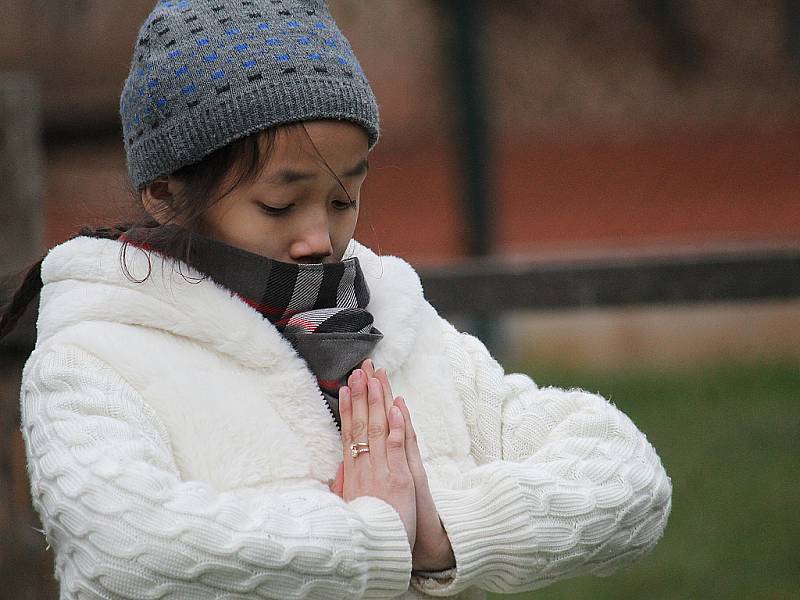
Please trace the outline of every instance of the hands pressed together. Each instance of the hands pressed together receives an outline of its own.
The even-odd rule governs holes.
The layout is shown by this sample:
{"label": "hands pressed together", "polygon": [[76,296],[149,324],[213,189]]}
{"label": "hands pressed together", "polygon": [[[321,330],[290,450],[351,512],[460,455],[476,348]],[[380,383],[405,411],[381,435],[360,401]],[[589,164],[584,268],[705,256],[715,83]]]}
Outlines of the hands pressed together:
{"label": "hands pressed together", "polygon": [[[384,500],[397,511],[405,527],[412,553],[413,570],[440,571],[455,566],[455,560],[449,539],[439,518],[429,487],[408,408],[401,397],[393,398],[388,378],[384,369],[375,370],[372,361],[368,359],[350,375],[347,385],[340,388],[339,403],[342,425],[343,460],[330,487],[332,491],[347,501],[363,496],[372,496]],[[369,451],[352,457],[350,444],[359,442],[369,444]]]}

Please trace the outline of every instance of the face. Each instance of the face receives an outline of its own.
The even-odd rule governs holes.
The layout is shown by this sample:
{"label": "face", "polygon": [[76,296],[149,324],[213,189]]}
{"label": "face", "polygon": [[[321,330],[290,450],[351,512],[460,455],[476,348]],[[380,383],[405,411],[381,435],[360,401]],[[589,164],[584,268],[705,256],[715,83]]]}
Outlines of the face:
{"label": "face", "polygon": [[[206,214],[204,234],[233,246],[283,262],[304,263],[336,262],[341,260],[355,229],[359,212],[360,191],[367,174],[368,136],[363,128],[351,122],[325,120],[303,122],[307,135],[299,125],[278,128],[270,156],[255,181],[243,183],[210,207]],[[229,174],[221,189],[227,189],[233,175]]]}

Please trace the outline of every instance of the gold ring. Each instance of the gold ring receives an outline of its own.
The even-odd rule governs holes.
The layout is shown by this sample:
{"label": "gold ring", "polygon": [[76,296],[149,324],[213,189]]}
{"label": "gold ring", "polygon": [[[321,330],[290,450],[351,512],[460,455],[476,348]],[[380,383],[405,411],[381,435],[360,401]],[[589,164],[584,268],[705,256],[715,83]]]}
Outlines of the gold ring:
{"label": "gold ring", "polygon": [[350,449],[351,457],[355,458],[362,453],[369,452],[369,444],[365,442],[358,442],[356,443],[350,443]]}

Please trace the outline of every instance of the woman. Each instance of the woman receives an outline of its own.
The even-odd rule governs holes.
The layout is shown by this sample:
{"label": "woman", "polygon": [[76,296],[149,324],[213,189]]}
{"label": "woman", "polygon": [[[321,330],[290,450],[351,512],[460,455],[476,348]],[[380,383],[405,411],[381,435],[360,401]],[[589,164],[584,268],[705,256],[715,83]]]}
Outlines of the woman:
{"label": "woman", "polygon": [[62,598],[419,598],[424,595],[484,598],[485,591],[520,592],[584,573],[607,574],[644,556],[663,534],[671,504],[671,483],[648,440],[625,415],[599,396],[577,389],[539,388],[528,376],[505,373],[476,338],[458,332],[425,301],[417,273],[398,257],[380,257],[353,239],[370,152],[379,138],[378,108],[366,78],[323,2],[291,0],[230,3],[162,0],[141,28],[120,103],[129,174],[145,213],[138,223],[83,233],[53,249],[32,269],[0,324],[0,336],[8,331],[28,300],[41,289],[37,347],[25,366],[21,394],[22,422],[34,503],[53,549]]}

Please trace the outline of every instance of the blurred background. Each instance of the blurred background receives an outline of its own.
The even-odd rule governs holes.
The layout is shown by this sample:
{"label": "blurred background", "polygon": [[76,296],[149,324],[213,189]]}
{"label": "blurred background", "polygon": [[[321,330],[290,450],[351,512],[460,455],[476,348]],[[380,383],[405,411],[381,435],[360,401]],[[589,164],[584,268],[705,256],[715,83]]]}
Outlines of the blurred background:
{"label": "blurred background", "polygon": [[[381,107],[382,139],[372,154],[357,238],[378,251],[407,258],[435,287],[437,275],[476,264],[535,269],[670,257],[681,260],[694,255],[749,256],[800,251],[800,0],[330,0],[331,9],[370,79]],[[610,577],[561,582],[518,598],[572,599],[800,598],[800,486],[796,467],[800,430],[800,295],[785,291],[753,300],[718,297],[712,302],[675,302],[666,297],[646,302],[524,308],[525,301],[477,318],[451,301],[442,310],[463,327],[484,335],[507,368],[527,372],[541,385],[584,388],[603,394],[634,419],[659,452],[674,485],[673,513],[664,538],[645,562]],[[153,0],[1,0],[0,9],[0,289],[0,303],[18,282],[14,274],[83,225],[112,223],[132,212],[134,200],[127,182],[118,113],[119,98],[138,28],[154,4]],[[51,558],[31,507],[17,407],[20,371],[29,350],[34,314],[0,356],[0,598],[57,598]],[[622,298],[633,282],[621,283]]]}

